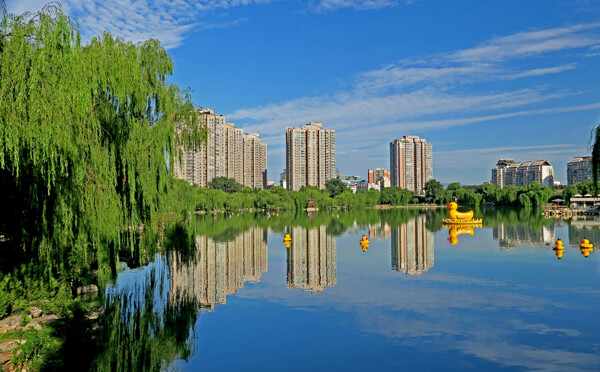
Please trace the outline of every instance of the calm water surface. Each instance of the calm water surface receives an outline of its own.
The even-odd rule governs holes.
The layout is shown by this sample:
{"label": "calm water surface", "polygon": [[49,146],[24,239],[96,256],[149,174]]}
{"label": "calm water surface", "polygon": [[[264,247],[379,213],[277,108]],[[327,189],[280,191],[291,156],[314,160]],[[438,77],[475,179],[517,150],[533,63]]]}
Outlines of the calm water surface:
{"label": "calm water surface", "polygon": [[[418,370],[600,370],[600,261],[597,248],[586,258],[579,248],[579,240],[585,237],[600,246],[600,220],[586,219],[563,221],[541,219],[537,211],[501,210],[483,211],[484,227],[451,229],[440,224],[444,211],[403,211],[341,212],[291,215],[217,215],[217,220],[203,215],[191,224],[197,227],[185,249],[163,253],[145,268],[123,270],[114,284],[106,288],[106,316],[111,332],[108,349],[99,359],[101,365],[122,364],[124,359],[139,360],[138,367],[185,371],[212,370],[401,369]],[[557,237],[562,239],[566,248],[560,260],[552,247]],[[365,252],[358,243],[362,235],[367,235],[371,243]],[[290,233],[293,239],[287,248],[283,241],[285,231]]]}

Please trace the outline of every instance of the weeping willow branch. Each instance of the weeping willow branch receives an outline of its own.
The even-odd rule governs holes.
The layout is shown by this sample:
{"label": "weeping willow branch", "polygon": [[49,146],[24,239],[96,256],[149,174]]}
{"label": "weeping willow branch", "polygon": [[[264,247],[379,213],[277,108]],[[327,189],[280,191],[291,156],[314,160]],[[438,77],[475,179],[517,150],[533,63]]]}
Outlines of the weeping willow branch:
{"label": "weeping willow branch", "polygon": [[[52,257],[57,251],[73,260],[93,261],[100,255],[108,255],[107,248],[122,246],[122,227],[152,223],[160,207],[161,197],[169,191],[170,178],[165,158],[174,159],[183,147],[194,147],[206,137],[205,129],[201,127],[188,92],[168,83],[166,78],[173,73],[173,62],[159,42],[153,39],[135,44],[104,33],[94,38],[86,45],[81,44],[79,25],[63,13],[60,3],[51,3],[35,14],[12,15],[7,13],[2,0],[0,38],[0,169],[12,175],[14,184],[23,191],[22,205],[32,209],[27,213],[15,213],[22,227],[41,226],[38,233],[22,234],[21,246],[43,258]],[[175,123],[183,123],[190,129],[181,139],[175,131]],[[49,264],[49,270],[59,270],[58,265]]]}

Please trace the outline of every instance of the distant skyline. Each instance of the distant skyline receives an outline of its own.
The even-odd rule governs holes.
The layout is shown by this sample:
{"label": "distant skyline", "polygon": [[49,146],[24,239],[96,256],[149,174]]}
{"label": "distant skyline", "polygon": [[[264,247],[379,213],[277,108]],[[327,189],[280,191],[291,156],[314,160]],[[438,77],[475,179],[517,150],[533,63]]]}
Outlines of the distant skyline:
{"label": "distant skyline", "polygon": [[[554,167],[556,179],[565,185],[567,164],[573,156],[587,156],[591,128],[600,121],[600,2],[584,0],[559,1],[539,0],[522,1],[344,0],[279,1],[275,0],[140,0],[133,2],[122,0],[62,1],[65,11],[79,22],[84,41],[106,30],[127,40],[138,41],[153,37],[160,40],[174,60],[175,71],[170,80],[182,88],[191,87],[196,105],[214,110],[248,132],[258,132],[268,145],[268,178],[277,181],[285,165],[285,128],[317,121],[336,132],[337,166],[342,174],[356,174],[366,179],[368,168],[389,168],[389,142],[406,135],[418,135],[434,145],[434,178],[446,183],[480,184],[491,179],[491,171],[500,157],[518,160],[548,160]],[[47,1],[29,0],[6,0],[9,12],[39,11]]]}

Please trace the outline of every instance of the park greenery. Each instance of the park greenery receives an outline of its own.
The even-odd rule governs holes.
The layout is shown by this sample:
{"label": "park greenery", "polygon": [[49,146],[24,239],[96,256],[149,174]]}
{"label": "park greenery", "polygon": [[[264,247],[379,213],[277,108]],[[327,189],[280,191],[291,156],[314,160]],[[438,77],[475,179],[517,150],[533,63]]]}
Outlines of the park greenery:
{"label": "park greenery", "polygon": [[[103,33],[83,46],[76,22],[64,14],[59,3],[51,3],[35,14],[8,15],[2,1],[0,8],[2,15],[0,34],[0,194],[7,196],[0,207],[0,226],[9,244],[4,244],[0,267],[14,266],[16,262],[37,264],[54,288],[60,282],[79,282],[81,275],[96,269],[105,274],[114,271],[109,259],[118,255],[122,246],[134,251],[139,240],[134,233],[137,227],[154,225],[163,210],[162,198],[170,192],[172,182],[165,157],[175,160],[182,150],[200,144],[206,133],[200,125],[188,92],[166,82],[173,69],[172,60],[156,39],[136,44]],[[187,131],[175,131],[177,122],[186,122]]]}
{"label": "park greenery", "polygon": [[[162,369],[164,361],[176,355],[186,358],[191,350],[178,351],[190,338],[189,330],[196,319],[195,303],[168,309],[159,316],[151,308],[137,307],[124,297],[111,298],[104,315],[104,335],[85,315],[98,306],[98,298],[87,300],[76,298],[77,288],[96,283],[100,289],[116,277],[120,261],[136,268],[149,262],[160,247],[169,250],[193,245],[193,235],[204,233],[226,241],[253,224],[283,232],[287,227],[299,224],[308,228],[325,224],[329,234],[338,236],[358,221],[362,224],[384,222],[396,227],[422,211],[411,208],[375,211],[377,205],[397,206],[457,203],[477,208],[485,203],[509,207],[538,207],[558,196],[567,201],[575,194],[595,193],[597,184],[590,181],[564,188],[560,194],[535,182],[529,186],[500,188],[491,184],[468,186],[452,183],[445,188],[438,180],[429,180],[422,196],[397,186],[353,193],[341,180],[329,180],[324,190],[307,185],[297,192],[276,186],[266,190],[254,190],[225,177],[214,178],[205,189],[171,177],[174,162],[185,149],[196,149],[206,137],[189,92],[167,82],[174,64],[157,39],[134,44],[104,33],[83,44],[76,23],[63,13],[59,3],[51,3],[35,14],[10,15],[0,0],[0,195],[4,195],[0,210],[0,319],[13,314],[24,314],[33,305],[62,318],[51,328],[1,336],[26,338],[32,342],[21,348],[19,366],[73,370],[83,357],[89,365],[97,354],[97,369],[140,369]],[[529,208],[524,212],[504,211],[496,214],[482,209],[484,221],[537,215]],[[441,229],[441,210],[429,210],[428,229]],[[600,133],[596,127],[594,150],[595,159],[600,158]],[[311,214],[304,211],[310,199],[323,211]],[[149,281],[142,295],[152,297],[158,289]],[[125,319],[132,319],[131,329],[117,326]],[[536,227],[546,223],[540,216],[533,218]],[[214,212],[212,216],[195,216],[195,212]],[[262,212],[242,214],[250,210]]]}
{"label": "park greenery", "polygon": [[479,185],[462,185],[456,181],[445,187],[434,178],[425,184],[425,195],[418,195],[399,187],[388,187],[381,190],[358,190],[354,192],[338,179],[327,181],[325,190],[310,186],[303,187],[298,191],[288,190],[278,186],[265,190],[254,190],[236,183],[234,179],[221,177],[212,182],[208,188],[194,187],[181,180],[174,180],[170,198],[171,211],[202,211],[206,212],[217,211],[258,210],[302,210],[306,208],[309,200],[312,199],[316,207],[321,209],[374,207],[379,205],[400,206],[437,204],[446,205],[453,200],[464,206],[477,206],[485,204],[497,206],[520,207],[540,207],[556,198],[568,203],[575,194],[594,194],[594,182],[586,181],[576,185],[570,185],[563,188],[542,186],[536,181],[526,186],[507,186],[503,188],[491,183]]}

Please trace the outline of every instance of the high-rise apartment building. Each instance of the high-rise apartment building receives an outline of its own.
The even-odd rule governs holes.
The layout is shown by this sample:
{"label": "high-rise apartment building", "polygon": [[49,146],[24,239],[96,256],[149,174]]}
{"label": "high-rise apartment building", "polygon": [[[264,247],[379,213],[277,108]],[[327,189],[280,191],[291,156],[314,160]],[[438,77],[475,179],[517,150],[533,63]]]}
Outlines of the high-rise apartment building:
{"label": "high-rise apartment building", "polygon": [[426,228],[426,215],[419,215],[397,227],[393,227],[391,233],[391,264],[393,269],[411,275],[417,275],[428,270],[434,266],[434,242],[433,233]]}
{"label": "high-rise apartment building", "polygon": [[433,165],[432,144],[417,136],[404,136],[403,138],[397,139],[390,143],[390,156],[391,186],[398,186],[418,194],[424,194],[425,183],[433,178]]}
{"label": "high-rise apartment building", "polygon": [[327,181],[335,177],[336,162],[335,151],[335,130],[330,130],[324,129],[322,124],[317,122],[311,122],[298,128],[286,128],[286,157],[287,185],[288,189],[298,190],[303,186],[315,186],[319,188],[324,188]]}
{"label": "high-rise apartment building", "polygon": [[391,175],[389,169],[378,168],[373,169],[368,169],[368,184],[377,184],[381,188],[387,187],[391,186]]}
{"label": "high-rise apartment building", "polygon": [[587,156],[585,157],[575,157],[568,163],[567,170],[567,177],[568,185],[574,185],[587,180],[592,180],[592,156]]}
{"label": "high-rise apartment building", "polygon": [[539,182],[542,185],[550,187],[554,185],[554,174],[552,165],[548,161],[544,160],[520,162],[516,162],[512,159],[500,159],[497,164],[496,168],[492,169],[492,183],[502,187],[509,185],[520,186],[528,185],[535,181]]}
{"label": "high-rise apartment building", "polygon": [[[181,161],[175,158],[174,167],[174,178],[184,179],[191,184],[204,187],[216,177],[224,177],[233,178],[239,183],[254,188],[264,188],[267,180],[267,149],[266,144],[260,142],[260,136],[256,133],[249,133],[245,134],[241,128],[237,128],[234,123],[227,123],[223,115],[216,115],[213,110],[198,110],[202,124],[207,128],[207,139],[205,143],[192,150],[184,152]],[[181,125],[175,130],[185,130],[185,125]]]}

